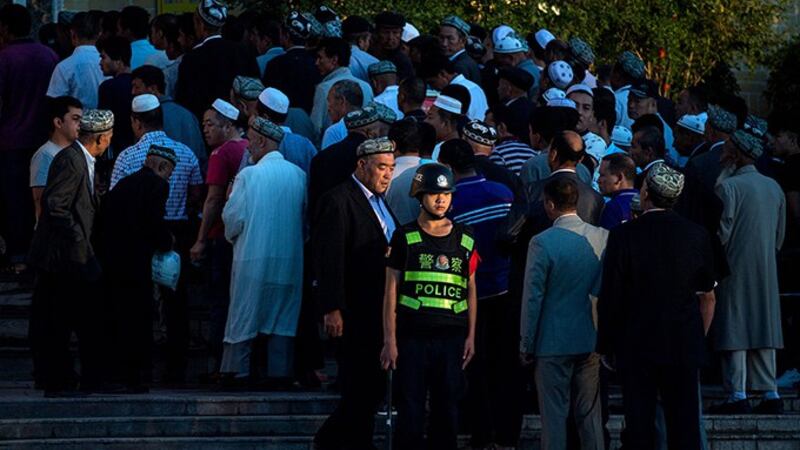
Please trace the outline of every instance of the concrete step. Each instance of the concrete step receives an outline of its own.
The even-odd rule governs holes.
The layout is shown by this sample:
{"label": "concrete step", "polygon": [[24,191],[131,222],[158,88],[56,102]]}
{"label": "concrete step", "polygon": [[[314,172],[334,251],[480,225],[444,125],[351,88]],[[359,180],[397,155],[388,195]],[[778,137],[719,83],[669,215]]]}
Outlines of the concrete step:
{"label": "concrete step", "polygon": [[0,442],[0,449],[29,450],[81,450],[92,449],[115,450],[310,450],[312,446],[312,436],[282,436],[280,437],[224,437],[202,438],[191,437],[175,438],[109,438],[79,439],[25,440],[8,443]]}

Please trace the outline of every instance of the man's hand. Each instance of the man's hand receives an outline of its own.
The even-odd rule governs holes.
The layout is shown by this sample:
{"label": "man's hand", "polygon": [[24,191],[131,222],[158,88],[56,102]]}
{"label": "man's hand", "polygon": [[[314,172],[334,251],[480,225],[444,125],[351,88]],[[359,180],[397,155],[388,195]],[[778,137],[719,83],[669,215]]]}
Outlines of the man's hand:
{"label": "man's hand", "polygon": [[343,319],[340,310],[334,310],[324,315],[324,324],[326,333],[331,337],[341,337],[343,334]]}
{"label": "man's hand", "polygon": [[462,370],[466,368],[466,367],[470,362],[473,358],[475,354],[475,347],[474,336],[468,336],[465,341],[464,345],[464,349],[462,359],[463,361],[462,366]]}
{"label": "man's hand", "polygon": [[204,256],[206,247],[205,241],[197,240],[190,250],[190,258],[192,262],[196,262],[202,260]]}
{"label": "man's hand", "polygon": [[395,342],[388,342],[383,344],[384,345],[380,355],[381,365],[384,370],[392,369],[392,370],[396,369],[396,364],[398,353],[397,346]]}
{"label": "man's hand", "polygon": [[534,360],[533,354],[528,353],[520,352],[519,356],[520,362],[520,364],[524,367],[533,364]]}

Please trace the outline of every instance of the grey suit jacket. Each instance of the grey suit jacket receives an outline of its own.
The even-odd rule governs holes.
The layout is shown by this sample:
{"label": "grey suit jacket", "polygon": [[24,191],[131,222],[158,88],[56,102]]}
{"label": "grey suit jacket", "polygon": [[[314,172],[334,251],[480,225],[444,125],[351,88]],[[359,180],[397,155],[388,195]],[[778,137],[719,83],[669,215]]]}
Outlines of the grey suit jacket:
{"label": "grey suit jacket", "polygon": [[607,230],[587,224],[576,215],[567,215],[556,219],[552,227],[533,237],[529,245],[522,300],[520,351],[539,357],[582,354],[594,351],[596,340],[596,330],[593,318],[593,308],[591,296],[596,296],[599,291],[602,269],[602,259],[608,236]]}

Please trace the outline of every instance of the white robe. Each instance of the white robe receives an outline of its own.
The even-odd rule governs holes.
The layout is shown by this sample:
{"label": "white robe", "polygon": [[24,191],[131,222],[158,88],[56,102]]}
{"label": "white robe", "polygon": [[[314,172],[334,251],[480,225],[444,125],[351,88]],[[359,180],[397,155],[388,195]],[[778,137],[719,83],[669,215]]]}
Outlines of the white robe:
{"label": "white robe", "polygon": [[231,297],[224,339],[225,343],[234,344],[255,338],[257,334],[295,336],[301,303],[303,272],[303,236],[306,201],[306,175],[300,168],[289,162],[276,150],[265,155],[258,163],[244,169],[236,176],[230,197],[225,206],[222,215],[225,227],[225,237],[234,244],[230,292]]}

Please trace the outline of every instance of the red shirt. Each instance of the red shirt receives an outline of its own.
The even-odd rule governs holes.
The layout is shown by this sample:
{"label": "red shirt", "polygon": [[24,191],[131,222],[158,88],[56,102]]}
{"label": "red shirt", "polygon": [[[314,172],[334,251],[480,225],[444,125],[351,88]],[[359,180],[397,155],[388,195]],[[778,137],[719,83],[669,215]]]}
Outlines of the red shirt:
{"label": "red shirt", "polygon": [[[232,183],[239,169],[244,152],[248,145],[248,141],[245,138],[240,140],[231,140],[226,142],[214,150],[209,157],[206,181],[207,185],[212,186],[221,186],[227,189],[228,185]],[[210,229],[208,237],[211,239],[215,239],[224,237],[224,226],[221,220],[217,220]]]}

